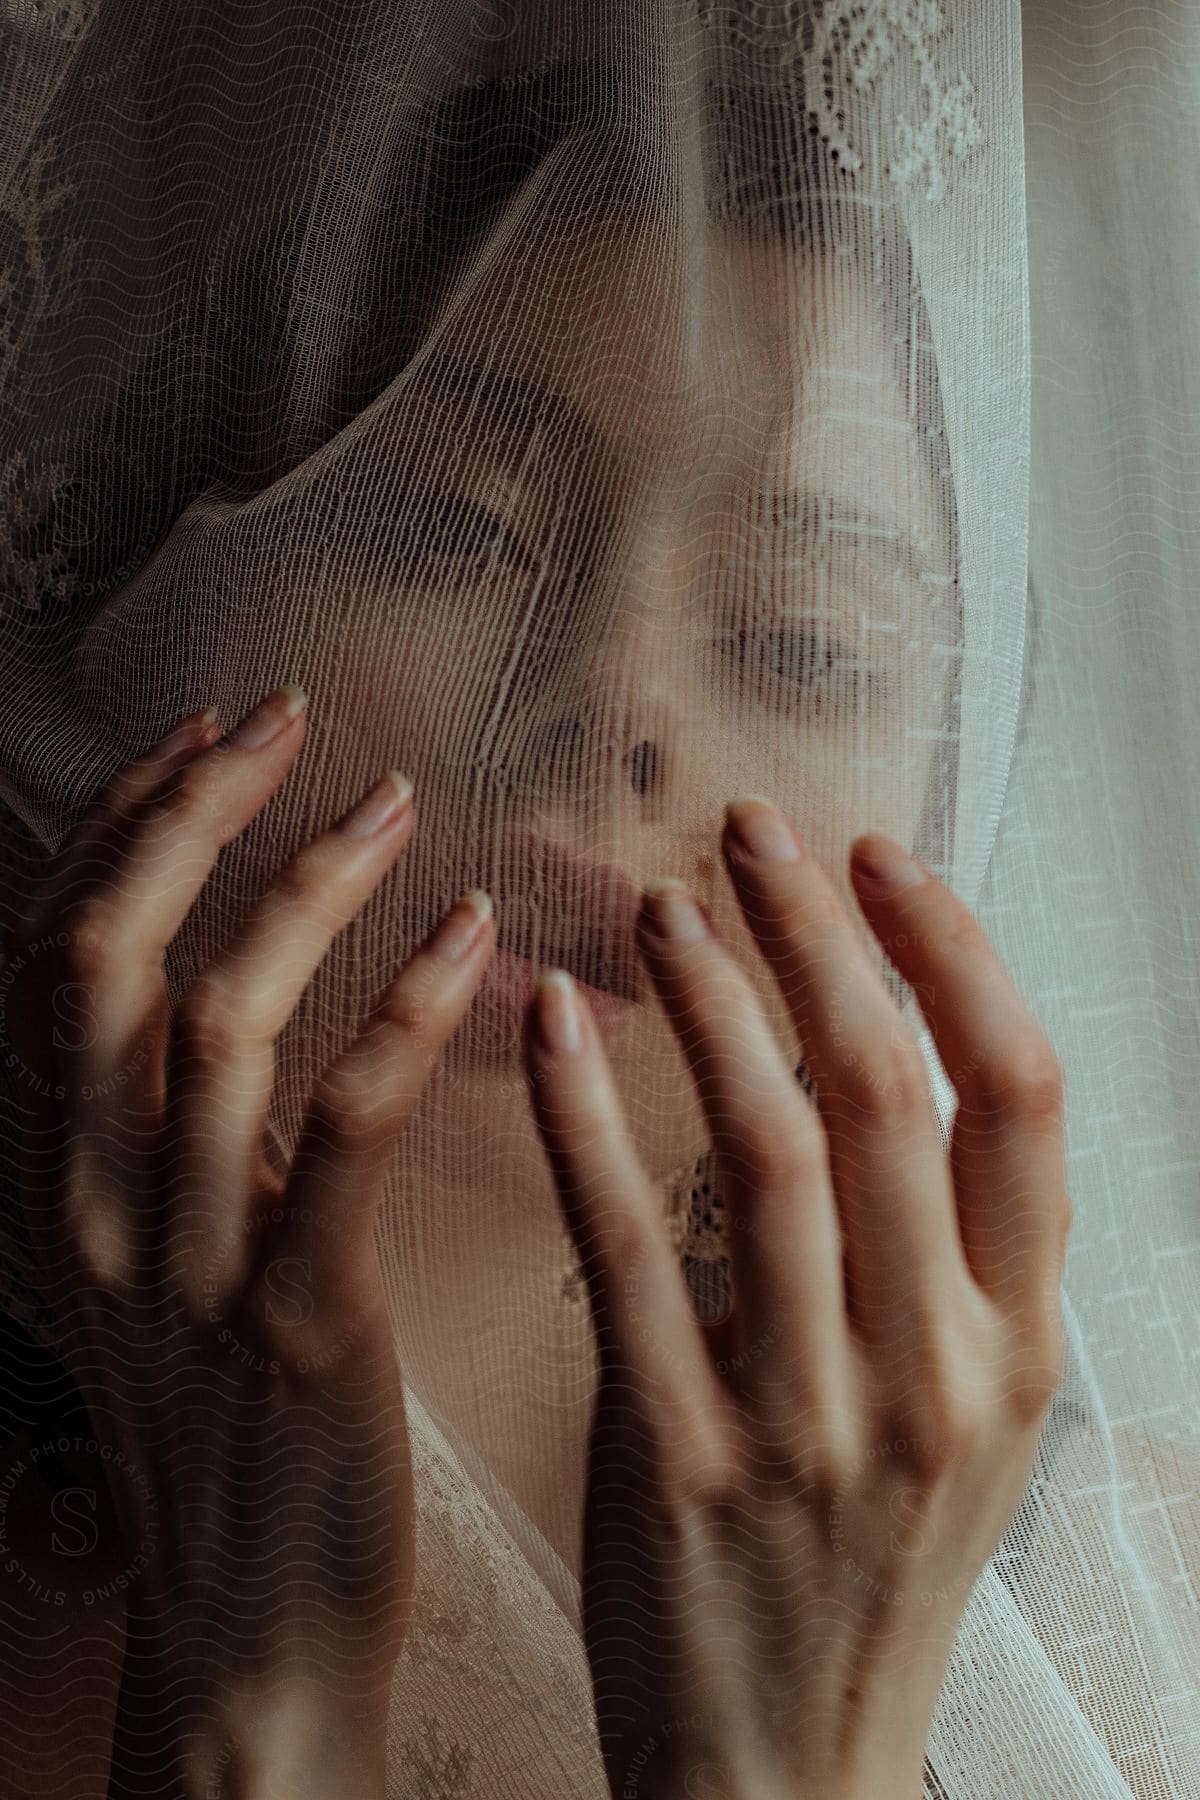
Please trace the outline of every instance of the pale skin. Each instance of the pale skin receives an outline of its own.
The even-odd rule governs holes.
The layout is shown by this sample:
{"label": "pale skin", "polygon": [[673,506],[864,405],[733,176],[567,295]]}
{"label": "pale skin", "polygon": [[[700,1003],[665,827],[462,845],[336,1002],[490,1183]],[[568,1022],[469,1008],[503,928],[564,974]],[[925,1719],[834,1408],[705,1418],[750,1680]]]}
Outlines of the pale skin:
{"label": "pale skin", "polygon": [[1056,1294],[1070,1218],[1063,1177],[1062,1071],[967,909],[881,834],[855,840],[850,872],[869,923],[917,991],[960,1098],[949,1160],[944,1156],[917,1043],[864,956],[831,881],[781,814],[756,801],[730,811],[721,848],[737,901],[805,1044],[820,1103],[812,1108],[782,1058],[757,993],[680,883],[645,908],[641,938],[660,1000],[688,1058],[731,1205],[735,1308],[716,1333],[697,1327],[619,1109],[601,1045],[565,985],[542,1005],[556,1048],[531,1035],[530,1066],[554,1071],[533,1102],[588,1278],[604,1371],[593,1434],[585,1540],[585,1623],[611,1791],[669,1796],[695,1791],[688,1774],[727,1796],[920,1794],[924,1743],[963,1604],[1020,1500],[1062,1361]]}
{"label": "pale skin", "polygon": [[[693,1321],[653,1194],[585,1008],[575,1049],[562,1038],[564,983],[544,983],[527,1022],[526,1068],[534,1120],[589,1282],[603,1373],[592,1435],[584,1556],[586,1634],[611,1791],[684,1798],[697,1771],[735,1799],[920,1792],[921,1758],[947,1655],[972,1583],[1018,1504],[1061,1364],[1057,1292],[1069,1218],[1063,1171],[1061,1074],[1052,1050],[966,908],[926,871],[890,895],[868,876],[860,851],[904,863],[900,846],[876,833],[856,840],[849,875],[868,927],[915,988],[961,1102],[950,1157],[944,1157],[916,1040],[883,988],[830,878],[770,803],[735,807],[716,845],[735,904],[805,1045],[821,1099],[818,1113],[797,1086],[755,986],[717,933],[655,935],[671,893],[645,896],[638,946],[697,1093],[733,1206],[735,1308],[709,1342]],[[122,771],[44,877],[18,943],[54,939],[44,979],[92,987],[101,1031],[84,1049],[64,1050],[32,1007],[18,1053],[49,1078],[32,1119],[36,1143],[74,1154],[30,1157],[29,1199],[44,1243],[72,1272],[59,1290],[72,1364],[98,1433],[119,1444],[168,1526],[131,1603],[132,1738],[118,1733],[118,1794],[175,1794],[269,1794],[268,1781],[320,1766],[323,1795],[382,1793],[386,1694],[410,1599],[411,1529],[402,1376],[393,1356],[370,1234],[391,1154],[437,1054],[462,1020],[494,944],[494,920],[457,908],[471,931],[456,961],[424,946],[311,1097],[307,1129],[287,1176],[268,1173],[259,1149],[276,1039],[333,940],[411,841],[415,812],[403,806],[372,836],[326,833],[289,864],[167,1021],[161,962],[224,843],[246,828],[300,756],[306,725],[284,691],[263,702],[279,732],[258,749],[193,722],[171,746]],[[312,1309],[301,1332],[280,1327],[264,1275],[275,1258],[303,1254],[308,1217],[337,1202],[342,1230],[323,1235]],[[94,1102],[135,1039],[155,1045],[137,1080]],[[189,1384],[185,1422],[157,1380],[166,1343]],[[770,824],[785,855],[742,857],[737,842]],[[288,1547],[266,1611],[262,1575],[278,1533]],[[374,1532],[358,1558],[348,1495],[358,1495]],[[186,1719],[165,1702],[166,1671],[185,1672]],[[355,1354],[322,1361],[355,1319]],[[641,1557],[635,1630],[624,1585]],[[231,1359],[219,1331],[232,1330],[252,1355]],[[284,1442],[288,1483],[264,1481]],[[248,1413],[271,1422],[267,1433],[238,1429]]]}
{"label": "pale skin", "polygon": [[[884,330],[844,276],[779,245],[708,236],[702,266],[666,265],[655,219],[524,234],[480,262],[430,347],[548,387],[582,411],[587,435],[553,442],[550,475],[530,450],[506,447],[506,408],[470,399],[475,383],[413,376],[371,411],[355,460],[382,482],[365,506],[348,505],[336,459],[297,489],[258,500],[224,546],[239,576],[215,591],[209,574],[131,589],[111,627],[114,683],[137,656],[142,608],[159,647],[165,618],[179,620],[178,657],[189,657],[194,607],[210,608],[225,655],[217,692],[204,665],[194,691],[235,718],[271,680],[295,679],[315,695],[308,749],[289,791],[330,819],[378,769],[397,765],[414,779],[425,823],[387,890],[387,937],[374,939],[360,967],[415,947],[462,885],[491,885],[481,865],[450,874],[455,846],[472,855],[490,811],[611,859],[636,882],[678,875],[705,901],[787,1045],[796,1036],[722,873],[716,849],[724,799],[741,791],[769,792],[799,820],[881,970],[886,960],[854,907],[847,857],[853,833],[876,826],[912,843],[960,632],[945,595],[942,529]],[[498,1047],[477,1013],[452,1043],[401,1143],[380,1226],[397,1266],[422,1266],[393,1314],[411,1386],[430,1393],[575,1574],[595,1360],[586,1303],[562,1300],[571,1260],[534,1123],[522,1107],[519,1028]],[[684,1061],[660,1007],[636,1006],[612,1046],[613,1071],[646,1168],[664,1179],[705,1149],[705,1124]],[[851,697],[844,668],[806,699],[730,653],[747,594],[772,591],[844,611],[840,628],[886,690]],[[478,566],[421,557],[409,522],[430,506],[450,537],[464,530],[446,495],[494,510],[533,557],[549,561],[576,512],[594,521],[595,543],[578,607],[556,633],[552,580],[532,583],[501,554]],[[805,560],[795,533],[758,534],[755,496],[795,487],[825,495],[843,518],[838,563]],[[333,497],[345,567],[318,591],[291,550]],[[539,734],[565,717],[588,734],[581,767],[556,783],[534,753]],[[913,533],[942,587],[900,571],[884,540],[855,528],[866,511]],[[317,970],[306,1035],[369,999],[334,983],[327,966]],[[618,753],[642,739],[656,744],[655,780],[639,792]],[[226,849],[226,881],[247,886],[266,878],[248,841]],[[526,1329],[515,1335],[494,1302],[496,1269],[519,1290]],[[294,662],[281,669],[264,618],[288,618]],[[299,846],[279,810],[270,825],[280,856]],[[493,894],[499,917],[528,904],[516,886]],[[503,1140],[503,1169],[476,1145]],[[337,689],[328,692],[330,647],[337,646]],[[753,648],[769,658],[772,640],[762,626]],[[514,1393],[521,1396],[519,1431],[509,1428]],[[92,676],[109,652],[92,644]]]}
{"label": "pale skin", "polygon": [[[860,649],[896,682],[869,725],[878,753],[850,808],[836,803],[861,714],[782,713],[717,652],[710,596],[753,549],[746,527],[750,491],[806,482],[850,513],[885,502],[928,543],[937,525],[885,341],[844,284],[807,294],[779,249],[713,242],[697,369],[677,367],[679,293],[696,306],[694,270],[661,281],[663,307],[648,306],[636,234],[623,228],[600,244],[588,228],[499,258],[439,339],[451,354],[494,340],[500,365],[573,397],[614,454],[593,484],[631,528],[611,539],[573,659],[488,754],[515,757],[542,724],[619,697],[624,739],[653,738],[661,754],[651,790],[612,789],[593,755],[586,789],[522,792],[529,818],[551,837],[604,850],[638,882],[681,875],[718,929],[709,944],[646,949],[653,994],[611,1051],[542,1057],[532,1038],[461,1069],[472,998],[496,937],[491,919],[453,966],[418,947],[437,918],[409,914],[446,845],[471,840],[472,817],[454,812],[470,732],[446,742],[438,722],[493,717],[489,679],[530,598],[502,563],[475,586],[458,570],[407,595],[349,586],[309,601],[273,552],[247,578],[222,634],[237,647],[220,697],[223,718],[286,673],[313,689],[320,743],[299,714],[266,749],[177,744],[178,782],[159,802],[160,755],[115,778],[113,827],[76,834],[44,881],[25,935],[70,939],[38,977],[92,988],[101,1033],[66,1071],[41,1022],[20,1052],[32,1070],[56,1063],[70,1102],[37,1101],[52,1131],[102,1153],[55,1164],[43,1210],[82,1281],[63,1285],[84,1397],[145,1478],[124,1488],[173,1518],[180,1431],[204,1442],[202,1502],[131,1589],[118,1792],[164,1794],[158,1752],[201,1794],[318,1778],[321,1795],[381,1793],[385,1704],[411,1591],[404,1377],[434,1381],[463,1428],[584,1583],[606,1768],[615,1794],[688,1794],[691,1776],[743,1796],[872,1791],[882,1756],[916,1794],[929,1711],[969,1583],[1020,1497],[1057,1365],[1055,1299],[1065,1224],[1054,1058],[965,911],[938,882],[865,908],[849,855],[854,831],[879,820],[910,841],[956,629],[853,538],[841,572],[862,613],[898,598],[904,631],[867,634]],[[289,1171],[256,1156],[274,1061],[307,985],[320,1019],[345,1012],[326,949],[394,873],[398,946],[415,953],[349,1059],[329,1067]],[[736,1221],[735,1317],[706,1343],[690,1322],[651,1199],[654,1181],[712,1142],[724,1153]],[[492,426],[425,403],[378,434],[400,493],[415,467],[489,504],[536,547],[539,489],[506,469]],[[291,775],[338,806],[389,764],[413,775],[417,807],[369,842],[332,835],[259,872],[245,830]],[[944,1166],[910,1032],[882,987],[886,931],[897,922],[924,945],[901,970],[929,1000],[942,1053],[972,1096],[954,1168]],[[189,939],[217,851],[276,888],[166,1020],[161,951]],[[429,1193],[464,1225],[407,1308],[397,1361],[370,1237],[377,1207],[421,1241]],[[784,801],[819,854],[759,875],[728,857],[723,805],[747,787]],[[614,1615],[628,1610],[605,1570],[630,1555],[614,1490],[654,1520],[662,1593],[628,1666],[613,1660]],[[421,1105],[451,1063],[479,1132],[503,1131],[513,1159],[504,1195],[447,1161],[447,1092]],[[527,1344],[494,1347],[480,1322],[480,1277],[515,1260],[531,1307]],[[314,668],[268,669],[260,621],[277,592],[314,652]],[[614,1237],[627,1247],[619,1296],[636,1329],[615,1355],[598,1252]],[[324,1273],[300,1329],[267,1273],[307,1261]],[[199,1722],[146,1726],[165,1669],[185,1673]],[[167,1345],[207,1400],[181,1419],[155,1385]],[[593,1314],[561,1304],[564,1219],[589,1275]],[[821,1126],[791,1076],[799,1048],[818,1070],[824,1017],[828,1096]],[[781,1599],[771,1637],[747,1634],[746,1582]],[[732,1631],[753,1655],[737,1692],[712,1659]],[[594,381],[596,346],[617,344],[636,381]],[[287,1553],[274,1629],[259,1616],[277,1542]],[[167,1151],[129,1190],[130,1146],[160,1134]],[[222,1540],[220,1519],[247,1489],[274,1496]],[[924,1631],[920,1657],[905,1636],[904,1577],[913,1575]],[[673,1660],[649,1707],[637,1671],[644,1654]],[[321,646],[342,646],[338,695],[323,692]],[[1014,1240],[1001,1296],[978,1265]],[[232,1433],[248,1407],[273,1422],[266,1440]],[[845,1298],[831,1260],[836,1229],[848,1233]],[[729,335],[727,321],[752,295],[755,330]],[[601,1335],[599,1406],[592,1419],[593,1319]],[[515,1392],[529,1429],[495,1430]],[[782,379],[793,339],[802,351],[794,398]],[[283,1452],[289,1483],[256,1482]],[[148,1041],[133,1084],[112,1079]],[[983,1229],[989,1192],[1012,1211]],[[508,1093],[514,1076],[533,1100],[523,1117]],[[277,1676],[295,1709],[263,1702]],[[587,1532],[578,1532],[589,1433]],[[216,1589],[195,1576],[224,1554]],[[314,1256],[303,1217],[325,1219]],[[835,1010],[843,1062],[827,1055]],[[354,1519],[374,1524],[360,1557]],[[149,1254],[144,1218],[164,1221]],[[278,1728],[256,1743],[249,1716]],[[759,1167],[764,1136],[781,1166]]]}

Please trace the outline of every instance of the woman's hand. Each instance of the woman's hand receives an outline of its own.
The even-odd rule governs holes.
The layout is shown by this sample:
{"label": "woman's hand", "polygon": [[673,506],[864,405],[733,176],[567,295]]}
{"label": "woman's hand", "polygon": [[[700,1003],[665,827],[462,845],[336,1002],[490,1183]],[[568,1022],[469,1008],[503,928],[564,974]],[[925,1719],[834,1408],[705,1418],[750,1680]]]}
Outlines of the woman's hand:
{"label": "woman's hand", "polygon": [[49,868],[6,960],[10,1079],[26,1108],[24,1207],[62,1326],[65,1359],[85,1400],[124,1539],[128,1626],[111,1795],[363,1798],[383,1794],[386,1709],[410,1600],[413,1524],[403,1393],[373,1247],[372,1224],[396,1137],[416,1103],[431,1065],[469,1006],[494,941],[489,902],[461,901],[385,992],[373,1016],[315,1087],[293,1165],[281,1176],[269,1164],[263,1140],[278,1038],[331,943],[391,867],[413,831],[409,784],[388,775],[355,811],[287,864],[169,1017],[162,960],[225,845],[251,822],[291,769],[304,738],[303,695],[280,689],[225,741],[202,714],[115,778]]}
{"label": "woman's hand", "polygon": [[817,1093],[815,1107],[794,1078],[751,982],[677,882],[649,890],[638,929],[644,957],[687,1060],[707,1119],[728,1214],[734,1305],[716,1328],[695,1321],[650,1182],[634,1157],[596,1030],[565,975],[541,984],[526,1049],[535,1114],[588,1281],[601,1363],[585,1522],[584,1620],[607,1775],[615,1800],[917,1799],[930,1720],[969,1591],[1020,1502],[1062,1362],[1058,1290],[1070,1214],[1064,1175],[1062,1076],[1055,1056],[971,915],[950,891],[879,835],[857,840],[850,871],[868,923],[915,992],[960,1101],[947,1159],[919,1048],[824,873],[774,807],[750,799],[730,809],[721,849],[744,917],[783,995]]}

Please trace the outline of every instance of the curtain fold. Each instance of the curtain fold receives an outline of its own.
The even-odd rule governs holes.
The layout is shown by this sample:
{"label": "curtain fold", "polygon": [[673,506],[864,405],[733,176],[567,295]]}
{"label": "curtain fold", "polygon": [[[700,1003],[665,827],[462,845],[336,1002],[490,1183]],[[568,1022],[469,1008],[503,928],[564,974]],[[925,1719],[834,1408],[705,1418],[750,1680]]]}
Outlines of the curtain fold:
{"label": "curtain fold", "polygon": [[[6,932],[25,888],[101,779],[192,706],[216,703],[226,724],[272,681],[299,680],[315,699],[303,770],[230,847],[167,959],[175,1000],[276,867],[389,763],[415,776],[420,840],[338,943],[283,1037],[271,1129],[282,1166],[315,1078],[428,922],[466,886],[490,885],[513,950],[533,967],[576,955],[610,992],[623,972],[603,916],[572,917],[529,843],[569,843],[643,878],[682,874],[737,936],[711,853],[720,803],[745,789],[779,798],[847,893],[847,844],[872,826],[904,839],[971,905],[1061,1057],[1068,1085],[1068,1365],[1024,1503],[970,1598],[935,1720],[925,1777],[929,1800],[1188,1800],[1200,1791],[1200,1442],[1196,842],[1200,360],[1191,323],[1200,257],[1200,21],[1185,0],[1135,10],[1112,0],[608,1],[583,7],[490,0],[335,0],[334,4],[0,0],[5,105],[0,123],[0,819]],[[389,1776],[394,1800],[604,1800],[579,1619],[578,1527],[594,1366],[586,1303],[525,1106],[512,1017],[482,1006],[450,1048],[400,1146],[377,1241],[408,1390],[419,1503],[418,1605],[393,1686]],[[641,1011],[611,1050],[623,1100],[691,1273],[722,1265],[723,1211],[684,1071],[662,1022]],[[33,1443],[53,1429],[36,1358],[62,1328],[27,1240],[11,1150],[4,1155],[0,1290],[15,1336],[17,1431]],[[46,1611],[18,1593],[3,1597],[16,1644],[46,1644]],[[927,1030],[919,1030],[945,1133],[956,1098]],[[7,1143],[21,1121],[22,1070],[6,1063]]]}

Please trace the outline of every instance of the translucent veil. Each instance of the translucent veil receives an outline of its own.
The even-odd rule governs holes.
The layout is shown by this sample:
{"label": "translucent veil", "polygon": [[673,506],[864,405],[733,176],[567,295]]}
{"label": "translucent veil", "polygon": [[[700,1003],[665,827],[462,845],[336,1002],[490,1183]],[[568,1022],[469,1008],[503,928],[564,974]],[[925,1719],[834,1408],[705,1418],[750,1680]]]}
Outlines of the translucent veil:
{"label": "translucent veil", "polygon": [[[504,0],[338,0],[319,9],[284,0],[0,0],[7,108],[0,130],[1,773],[7,907],[105,775],[194,706],[216,704],[226,725],[275,681],[297,680],[313,696],[308,746],[278,797],[227,852],[170,960],[173,993],[209,958],[270,871],[390,764],[415,779],[419,829],[398,870],[339,941],[282,1042],[272,1132],[285,1157],[315,1075],[429,924],[468,886],[488,886],[512,955],[569,965],[612,1005],[610,1055],[699,1307],[720,1303],[723,1217],[684,1069],[654,1009],[626,1002],[633,971],[602,910],[565,906],[552,845],[691,882],[753,966],[713,853],[722,803],[740,791],[766,791],[792,812],[844,893],[849,840],[872,826],[904,839],[974,907],[1064,1061],[1074,1227],[1065,1285],[1069,1359],[1024,1503],[970,1598],[936,1716],[926,1777],[930,1797],[1190,1796],[1200,1791],[1196,1135],[1195,801],[1179,777],[1196,745],[1186,677],[1195,667],[1192,425],[1200,368],[1182,324],[1200,251],[1194,181],[1200,41],[1182,2],[1125,22],[1116,3],[1055,0],[1023,23],[1016,1],[624,0],[562,8]],[[592,1370],[588,1312],[526,1111],[511,993],[475,1006],[402,1140],[378,1235],[415,1439],[419,1519],[417,1612],[394,1682],[389,1781],[404,1800],[604,1795],[579,1628],[576,1536]],[[35,1377],[56,1330],[12,1205],[6,1205],[0,1272],[14,1339]],[[56,1628],[29,1598],[9,1634],[37,1659]],[[921,1033],[945,1129],[955,1091]],[[63,1714],[83,1678],[56,1644]],[[9,1060],[6,1109],[19,1115],[22,1073]]]}

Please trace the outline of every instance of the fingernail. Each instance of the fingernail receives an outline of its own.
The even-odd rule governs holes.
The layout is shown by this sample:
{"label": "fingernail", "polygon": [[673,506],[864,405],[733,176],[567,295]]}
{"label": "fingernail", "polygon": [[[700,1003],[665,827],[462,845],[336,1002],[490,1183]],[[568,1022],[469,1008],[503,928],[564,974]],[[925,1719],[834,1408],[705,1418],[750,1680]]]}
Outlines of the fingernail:
{"label": "fingernail", "polygon": [[644,923],[660,938],[682,943],[702,941],[711,934],[708,924],[684,883],[674,878],[663,878],[647,885],[643,890],[643,908],[639,916],[639,923]]}
{"label": "fingernail", "polygon": [[307,696],[299,687],[289,684],[270,693],[226,740],[230,745],[242,750],[256,750],[264,747],[280,735],[286,728],[307,706]]}
{"label": "fingernail", "polygon": [[441,922],[431,942],[430,948],[442,960],[453,962],[461,960],[477,939],[483,926],[493,915],[493,906],[490,896],[482,890],[473,890],[461,898]]}
{"label": "fingernail", "polygon": [[855,841],[851,852],[858,888],[869,898],[887,898],[932,879],[929,871],[925,869],[892,840],[881,834],[873,834]]}
{"label": "fingernail", "polygon": [[336,829],[340,834],[351,838],[362,839],[375,835],[399,818],[410,802],[413,792],[413,783],[398,770],[390,770],[371,788],[337,824]]}
{"label": "fingernail", "polygon": [[167,757],[179,754],[186,750],[204,748],[219,734],[217,709],[211,706],[187,715],[157,745],[157,756]]}
{"label": "fingernail", "polygon": [[537,1028],[546,1049],[553,1054],[575,1054],[583,1049],[583,1036],[579,1002],[573,979],[566,970],[555,968],[541,972],[535,989]]}
{"label": "fingernail", "polygon": [[764,796],[745,793],[726,806],[725,818],[730,835],[728,841],[733,855],[769,862],[796,862],[801,860],[802,852],[796,833],[774,804]]}

